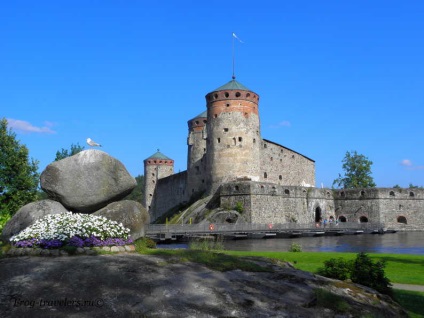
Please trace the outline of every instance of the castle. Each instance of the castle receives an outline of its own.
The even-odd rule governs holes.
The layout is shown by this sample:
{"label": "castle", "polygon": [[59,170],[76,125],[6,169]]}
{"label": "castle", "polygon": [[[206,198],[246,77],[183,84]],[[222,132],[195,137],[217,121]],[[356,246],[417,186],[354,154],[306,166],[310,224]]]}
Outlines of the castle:
{"label": "castle", "polygon": [[422,224],[420,215],[424,216],[424,190],[415,189],[408,192],[407,189],[380,189],[346,190],[317,189],[313,187],[315,183],[315,161],[295,151],[274,142],[262,138],[260,130],[259,103],[259,95],[238,82],[234,77],[231,81],[206,94],[206,110],[188,121],[188,144],[187,170],[174,174],[174,161],[158,151],[144,161],[145,190],[144,203],[153,221],[165,214],[169,210],[206,195],[218,197],[220,206],[232,207],[242,203],[245,219],[252,223],[278,223],[297,222],[301,223],[316,222],[323,218],[331,218],[343,221],[374,222],[383,222],[389,225],[404,225],[411,221],[415,224]]}

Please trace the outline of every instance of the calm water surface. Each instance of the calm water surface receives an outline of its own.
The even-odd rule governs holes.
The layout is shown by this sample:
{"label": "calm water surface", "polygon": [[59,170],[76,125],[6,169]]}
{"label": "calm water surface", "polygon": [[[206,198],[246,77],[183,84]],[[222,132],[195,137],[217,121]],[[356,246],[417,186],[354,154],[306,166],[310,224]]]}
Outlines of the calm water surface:
{"label": "calm water surface", "polygon": [[345,252],[352,252],[357,253],[361,252],[378,253],[385,253],[408,254],[424,255],[424,232],[398,232],[384,235],[372,234],[351,235],[337,236],[308,237],[281,239],[236,240],[225,242],[225,248],[229,250],[260,251],[288,251],[292,243],[296,243],[301,245],[303,251]]}
{"label": "calm water surface", "polygon": [[[347,252],[360,253],[358,252],[381,253],[410,254],[420,255],[424,255],[424,232],[399,232],[394,234],[374,235],[370,234],[335,236],[311,237],[272,239],[229,240],[224,242],[225,249],[230,250],[253,251],[288,251],[292,243],[296,243],[301,245],[303,251]],[[187,248],[187,244],[169,244],[165,245],[158,245],[158,247],[165,248]]]}

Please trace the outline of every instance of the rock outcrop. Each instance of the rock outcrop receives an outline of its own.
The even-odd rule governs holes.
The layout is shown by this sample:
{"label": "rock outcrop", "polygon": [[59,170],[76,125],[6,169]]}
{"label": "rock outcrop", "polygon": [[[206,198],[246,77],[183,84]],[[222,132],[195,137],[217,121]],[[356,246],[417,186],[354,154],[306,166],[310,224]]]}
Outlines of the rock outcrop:
{"label": "rock outcrop", "polygon": [[55,214],[64,213],[68,211],[63,205],[58,202],[51,200],[40,200],[42,201],[33,202],[26,205],[19,209],[15,215],[8,221],[3,229],[1,239],[6,242],[14,235],[18,234],[22,230],[31,225],[38,219],[50,214]]}
{"label": "rock outcrop", "polygon": [[54,200],[58,201],[71,211],[85,213],[91,213],[106,206],[108,204],[121,199],[131,192],[136,187],[136,181],[128,172],[121,162],[102,151],[92,149],[81,152],[73,156],[54,162],[47,166],[41,175],[41,188]]}
{"label": "rock outcrop", "polygon": [[248,272],[240,270],[234,270],[223,272],[212,270],[202,265],[171,257],[131,254],[69,257],[29,257],[0,259],[0,316],[5,317],[147,317],[337,317],[391,317],[396,318],[407,317],[406,312],[390,298],[370,289],[350,283],[327,279],[313,274],[296,270],[285,264],[273,264],[269,260],[247,259],[268,270],[264,272]]}
{"label": "rock outcrop", "polygon": [[126,227],[130,229],[130,235],[133,240],[135,240],[143,236],[144,236],[144,225],[149,223],[150,220],[149,215],[145,208],[139,203],[135,201],[129,200],[125,200],[121,201],[115,202],[109,204],[105,207],[92,214],[105,217],[108,219],[121,223]]}

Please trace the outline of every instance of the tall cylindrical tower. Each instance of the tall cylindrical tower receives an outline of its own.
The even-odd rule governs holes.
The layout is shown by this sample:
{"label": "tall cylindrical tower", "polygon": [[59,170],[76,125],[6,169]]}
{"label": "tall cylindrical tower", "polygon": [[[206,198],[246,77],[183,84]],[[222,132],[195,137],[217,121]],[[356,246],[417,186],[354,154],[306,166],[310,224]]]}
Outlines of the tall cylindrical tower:
{"label": "tall cylindrical tower", "polygon": [[238,82],[234,79],[206,95],[207,107],[207,160],[209,175],[208,179],[209,187],[209,193],[214,193],[222,183],[239,179],[243,179],[259,181],[260,171],[260,122],[258,108],[259,96],[249,89]]}
{"label": "tall cylindrical tower", "polygon": [[196,165],[203,157],[206,152],[206,134],[207,112],[205,111],[200,114],[192,119],[188,120],[188,136],[187,141],[188,149],[187,170]]}
{"label": "tall cylindrical tower", "polygon": [[207,112],[205,111],[188,121],[188,136],[187,141],[188,147],[187,170],[187,190],[188,200],[193,195],[203,193],[206,189],[206,184],[205,180],[206,176],[206,134]]}
{"label": "tall cylindrical tower", "polygon": [[144,205],[146,209],[150,212],[152,205],[152,201],[154,197],[157,181],[162,178],[166,177],[174,173],[174,160],[162,154],[159,150],[156,153],[144,160],[144,181],[145,185],[144,196]]}

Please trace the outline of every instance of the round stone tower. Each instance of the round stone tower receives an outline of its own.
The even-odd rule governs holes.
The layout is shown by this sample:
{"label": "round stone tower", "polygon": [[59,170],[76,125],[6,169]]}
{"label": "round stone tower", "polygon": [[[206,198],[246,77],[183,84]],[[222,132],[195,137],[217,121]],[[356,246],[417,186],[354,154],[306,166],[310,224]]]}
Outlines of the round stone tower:
{"label": "round stone tower", "polygon": [[206,134],[207,112],[205,111],[200,114],[192,119],[188,120],[188,136],[187,140],[188,148],[188,153],[187,170],[189,170],[199,162],[203,157],[206,152]]}
{"label": "round stone tower", "polygon": [[187,170],[187,194],[190,196],[196,193],[203,193],[206,189],[205,175],[206,165],[206,136],[207,112],[205,111],[188,121],[188,136],[187,141],[188,147]]}
{"label": "round stone tower", "polygon": [[258,108],[259,96],[249,89],[238,82],[234,79],[206,95],[207,107],[207,153],[206,153],[209,175],[207,179],[209,189],[208,193],[214,193],[220,184],[238,179],[259,181],[260,171],[260,143],[261,145],[260,122]]}
{"label": "round stone tower", "polygon": [[144,181],[145,185],[144,200],[144,205],[148,211],[151,209],[152,202],[158,180],[173,174],[174,172],[174,161],[168,157],[162,154],[159,150],[156,153],[144,160]]}

